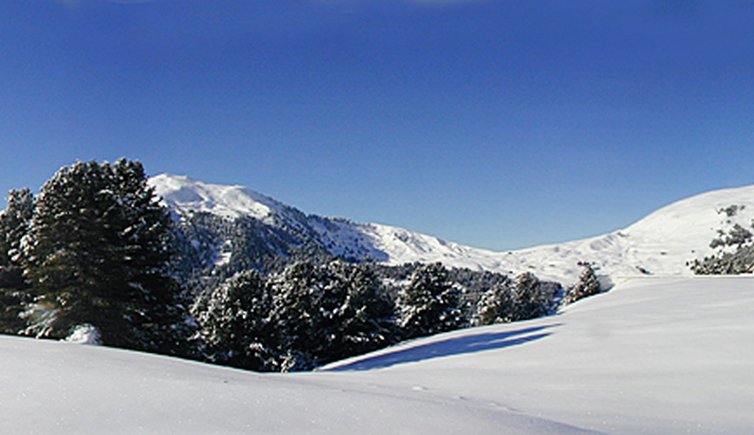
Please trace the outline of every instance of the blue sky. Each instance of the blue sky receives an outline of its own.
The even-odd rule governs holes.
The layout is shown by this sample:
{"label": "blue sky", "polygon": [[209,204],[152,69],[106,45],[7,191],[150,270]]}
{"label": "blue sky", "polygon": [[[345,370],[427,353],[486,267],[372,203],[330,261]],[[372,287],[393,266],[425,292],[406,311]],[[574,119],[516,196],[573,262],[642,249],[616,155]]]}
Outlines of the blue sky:
{"label": "blue sky", "polygon": [[152,174],[171,172],[210,182],[243,184],[308,212],[403,226],[467,244],[501,250],[591,236],[624,226],[669,202],[707,190],[754,183],[754,1],[646,1],[342,0],[254,1],[198,0],[2,0],[0,8],[0,190],[26,186],[36,189],[58,168],[78,160],[113,160],[122,156],[141,160]]}

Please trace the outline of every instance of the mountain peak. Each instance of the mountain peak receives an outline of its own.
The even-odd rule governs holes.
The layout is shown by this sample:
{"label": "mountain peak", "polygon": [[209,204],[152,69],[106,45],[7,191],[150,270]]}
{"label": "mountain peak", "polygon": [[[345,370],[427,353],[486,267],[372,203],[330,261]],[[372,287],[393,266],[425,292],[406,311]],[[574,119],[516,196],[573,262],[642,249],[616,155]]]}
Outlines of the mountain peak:
{"label": "mountain peak", "polygon": [[248,216],[270,223],[275,215],[281,213],[285,206],[273,199],[243,186],[237,185],[222,185],[202,182],[183,175],[161,174],[149,179],[148,183],[155,188],[155,192],[171,207],[190,212],[205,212],[231,219]]}

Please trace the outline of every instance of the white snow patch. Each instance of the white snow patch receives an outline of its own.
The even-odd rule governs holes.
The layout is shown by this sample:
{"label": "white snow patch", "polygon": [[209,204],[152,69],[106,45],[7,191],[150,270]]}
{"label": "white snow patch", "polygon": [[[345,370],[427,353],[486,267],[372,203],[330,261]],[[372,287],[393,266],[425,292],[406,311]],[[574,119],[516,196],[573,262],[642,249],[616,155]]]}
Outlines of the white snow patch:
{"label": "white snow patch", "polygon": [[90,324],[84,324],[76,326],[69,336],[66,337],[63,341],[71,343],[87,345],[101,345],[101,334],[97,328]]}

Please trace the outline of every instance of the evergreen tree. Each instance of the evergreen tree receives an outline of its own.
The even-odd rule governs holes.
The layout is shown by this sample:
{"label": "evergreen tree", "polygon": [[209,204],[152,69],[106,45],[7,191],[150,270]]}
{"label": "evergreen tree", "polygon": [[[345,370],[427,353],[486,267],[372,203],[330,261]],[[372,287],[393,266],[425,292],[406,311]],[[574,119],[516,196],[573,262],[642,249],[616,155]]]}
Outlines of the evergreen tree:
{"label": "evergreen tree", "polygon": [[[287,356],[282,368],[287,371],[309,370],[316,365],[315,357],[324,345],[323,340],[329,339],[326,316],[335,316],[333,302],[339,298],[340,294],[329,294],[327,303],[323,300],[324,290],[318,268],[308,261],[299,261],[290,265],[272,279],[274,311],[274,322],[277,333],[277,343]],[[341,289],[335,288],[336,293]]]}
{"label": "evergreen tree", "polygon": [[22,271],[19,267],[10,265],[6,266],[0,266],[0,333],[7,334],[20,334],[25,328],[25,322],[21,317],[25,304],[29,302],[30,298],[27,290],[27,286],[23,278]]}
{"label": "evergreen tree", "polygon": [[407,338],[429,335],[456,329],[462,326],[463,322],[460,306],[460,293],[449,281],[447,271],[443,265],[439,263],[420,266],[413,274],[408,284],[404,287],[399,295],[398,302],[400,313],[398,324],[402,330],[402,334]]}
{"label": "evergreen tree", "polygon": [[28,231],[33,212],[33,197],[28,188],[19,190],[11,190],[7,201],[9,206],[0,214],[0,333],[16,334],[25,328],[25,323],[20,316],[29,300],[28,286],[23,276],[23,269],[24,261],[21,248],[24,238]]}
{"label": "evergreen tree", "polygon": [[0,265],[5,265],[12,264],[17,266],[21,266],[23,262],[21,247],[24,236],[26,236],[33,215],[34,205],[34,198],[28,188],[11,190],[7,199],[8,206],[0,215]]}
{"label": "evergreen tree", "polygon": [[340,261],[333,261],[323,266],[327,271],[328,283],[324,291],[340,296],[344,293],[345,299],[336,301],[340,306],[335,310],[329,335],[329,345],[319,356],[324,363],[368,352],[384,346],[392,342],[395,334],[394,315],[395,308],[393,302],[387,295],[373,271],[368,265],[362,265]]}
{"label": "evergreen tree", "polygon": [[564,305],[570,304],[581,299],[597,294],[601,292],[601,287],[593,266],[587,262],[580,262],[579,264],[584,268],[576,284],[569,288],[563,300]]}
{"label": "evergreen tree", "polygon": [[88,324],[98,328],[103,344],[166,353],[178,353],[185,337],[184,314],[180,289],[169,274],[168,266],[171,254],[171,221],[167,210],[159,204],[152,189],[147,186],[143,166],[138,162],[120,160],[114,164],[92,162],[75,164],[61,169],[44,185],[37,200],[28,243],[28,275],[37,295],[36,306],[42,312],[53,313],[34,331],[41,336],[61,337],[68,335],[77,325]]}
{"label": "evergreen tree", "polygon": [[515,308],[515,303],[512,291],[508,282],[494,286],[484,293],[478,302],[476,311],[472,323],[475,326],[479,326],[510,322],[514,320]]}
{"label": "evergreen tree", "polygon": [[542,284],[536,276],[529,272],[525,272],[516,277],[513,295],[515,309],[512,317],[514,321],[531,319],[541,317],[548,314],[552,295],[548,292],[544,291]]}
{"label": "evergreen tree", "polygon": [[386,295],[373,271],[366,266],[338,261],[317,265],[305,260],[292,263],[281,273],[272,278],[274,293],[274,316],[275,328],[278,333],[278,343],[283,355],[282,370],[307,370],[317,365],[376,349],[391,342],[394,336],[393,303]]}
{"label": "evergreen tree", "polygon": [[275,369],[273,332],[271,321],[272,301],[271,294],[265,281],[257,271],[245,271],[234,275],[209,293],[202,295],[191,310],[200,326],[195,336],[202,341],[205,355],[211,362],[258,371],[267,371]]}

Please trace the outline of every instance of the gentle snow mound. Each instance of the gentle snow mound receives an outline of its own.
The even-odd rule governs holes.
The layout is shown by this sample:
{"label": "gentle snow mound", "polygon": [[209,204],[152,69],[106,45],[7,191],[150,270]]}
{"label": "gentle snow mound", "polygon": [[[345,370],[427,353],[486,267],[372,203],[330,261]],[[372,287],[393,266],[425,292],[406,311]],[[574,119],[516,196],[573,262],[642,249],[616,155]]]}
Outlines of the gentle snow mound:
{"label": "gentle snow mound", "polygon": [[63,341],[71,343],[87,345],[101,345],[101,334],[97,328],[90,324],[77,325],[68,337],[66,337]]}

